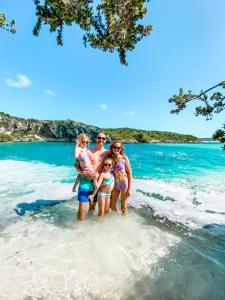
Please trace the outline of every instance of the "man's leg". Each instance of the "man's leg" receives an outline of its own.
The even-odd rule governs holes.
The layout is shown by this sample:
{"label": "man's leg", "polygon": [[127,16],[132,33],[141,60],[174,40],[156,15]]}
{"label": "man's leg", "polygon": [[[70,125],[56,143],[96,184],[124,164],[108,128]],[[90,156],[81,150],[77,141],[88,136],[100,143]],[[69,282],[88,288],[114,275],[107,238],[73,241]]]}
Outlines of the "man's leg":
{"label": "man's leg", "polygon": [[80,221],[83,221],[85,219],[86,213],[86,202],[79,202],[79,207],[77,215],[77,219]]}

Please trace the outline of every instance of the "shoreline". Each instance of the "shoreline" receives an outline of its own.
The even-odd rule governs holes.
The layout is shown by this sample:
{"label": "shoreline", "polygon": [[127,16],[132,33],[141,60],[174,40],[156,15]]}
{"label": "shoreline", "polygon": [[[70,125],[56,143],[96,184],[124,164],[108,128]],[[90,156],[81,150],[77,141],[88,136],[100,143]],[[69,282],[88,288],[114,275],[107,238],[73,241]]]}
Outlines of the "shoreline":
{"label": "shoreline", "polygon": [[[124,141],[122,139],[123,144],[202,144],[213,143],[211,144],[221,143],[218,141],[200,141],[202,140],[196,141],[187,141],[183,142],[179,141],[157,141],[142,143],[138,142],[134,142]],[[0,141],[0,144],[20,143],[74,143],[74,141],[58,140],[46,140],[32,141],[22,140],[20,141]],[[106,142],[106,144],[110,144],[112,142]],[[89,143],[92,144],[93,142]]]}

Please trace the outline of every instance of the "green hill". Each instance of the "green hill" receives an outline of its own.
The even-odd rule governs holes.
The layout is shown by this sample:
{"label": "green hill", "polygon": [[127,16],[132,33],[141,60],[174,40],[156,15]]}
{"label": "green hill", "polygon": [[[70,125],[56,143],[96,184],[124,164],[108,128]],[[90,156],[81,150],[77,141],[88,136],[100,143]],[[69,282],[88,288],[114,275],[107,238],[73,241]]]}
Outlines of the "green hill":
{"label": "green hill", "polygon": [[119,139],[127,143],[135,143],[174,142],[182,143],[187,142],[195,142],[199,141],[197,138],[191,135],[185,135],[171,132],[157,131],[151,131],[127,128],[120,128],[114,129],[110,128],[102,129],[98,127],[71,120],[42,120],[21,118],[0,112],[0,142],[15,141],[63,141],[74,142],[76,137],[81,133],[87,133],[93,142],[99,131],[104,131],[108,137],[108,141]]}
{"label": "green hill", "polygon": [[105,132],[106,135],[110,136],[112,140],[116,139],[125,140],[126,142],[137,143],[142,143],[161,142],[197,142],[198,138],[194,136],[175,133],[171,132],[163,131],[150,131],[137,129],[127,128],[120,128],[116,129],[110,128],[103,128],[105,129],[101,129]]}

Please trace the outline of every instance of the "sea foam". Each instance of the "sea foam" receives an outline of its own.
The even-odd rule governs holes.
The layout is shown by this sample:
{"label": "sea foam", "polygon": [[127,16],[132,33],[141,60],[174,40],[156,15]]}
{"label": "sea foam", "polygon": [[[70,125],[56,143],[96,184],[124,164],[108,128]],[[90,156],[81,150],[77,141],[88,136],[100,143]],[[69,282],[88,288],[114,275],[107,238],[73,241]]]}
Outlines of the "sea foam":
{"label": "sea foam", "polygon": [[[161,260],[170,260],[170,252],[180,244],[180,238],[176,236],[151,225],[146,218],[137,213],[135,209],[130,211],[129,216],[124,218],[120,215],[111,213],[103,222],[98,222],[95,215],[81,224],[76,221],[77,205],[76,198],[71,191],[74,172],[72,168],[34,162],[8,161],[0,161],[0,193],[1,223],[7,222],[1,231],[0,240],[0,262],[1,266],[0,281],[0,298],[13,299],[85,299],[102,299],[126,299],[126,295],[133,295],[138,298],[138,291],[134,287],[136,282],[149,275],[153,281],[158,275],[156,266],[160,265]],[[213,174],[208,177],[186,181],[169,182],[153,180],[134,180],[133,191],[130,201],[130,205],[136,208],[142,206],[152,208],[155,214],[165,217],[174,222],[181,223],[192,228],[198,228],[211,223],[224,224],[224,190],[222,184],[224,176],[219,176],[220,182]],[[42,209],[36,213],[29,213],[22,217],[17,216],[14,209],[17,204],[23,202],[32,202],[38,199],[57,200],[68,200],[64,203],[48,209]]]}

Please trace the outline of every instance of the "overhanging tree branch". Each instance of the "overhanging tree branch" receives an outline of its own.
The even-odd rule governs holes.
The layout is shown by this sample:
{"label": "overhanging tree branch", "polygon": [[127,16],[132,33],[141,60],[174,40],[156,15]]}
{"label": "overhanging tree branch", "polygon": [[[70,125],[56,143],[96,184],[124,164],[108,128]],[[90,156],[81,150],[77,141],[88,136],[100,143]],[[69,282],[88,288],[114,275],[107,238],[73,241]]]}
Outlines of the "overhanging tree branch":
{"label": "overhanging tree branch", "polygon": [[15,33],[16,32],[15,25],[16,25],[15,20],[13,20],[10,22],[8,22],[5,14],[0,12],[0,29],[2,29],[8,31],[12,33]]}
{"label": "overhanging tree branch", "polygon": [[63,29],[65,25],[70,26],[74,24],[78,25],[84,32],[83,39],[85,46],[89,44],[92,48],[97,48],[104,51],[111,52],[117,51],[118,52],[121,63],[127,65],[126,55],[128,51],[132,51],[140,40],[151,33],[152,25],[144,25],[139,23],[143,19],[147,12],[146,4],[150,0],[102,0],[100,4],[95,7],[92,0],[44,0],[44,3],[39,0],[34,0],[36,8],[37,22],[33,31],[34,35],[38,36],[40,32],[42,24],[50,26],[50,32],[57,32],[57,43],[62,46],[63,40]]}
{"label": "overhanging tree branch", "polygon": [[[224,92],[225,86],[225,81],[221,81],[221,82],[206,90],[202,91],[198,94],[194,94],[190,89],[186,94],[182,88],[180,89],[178,94],[173,95],[169,100],[169,103],[175,103],[176,108],[170,111],[173,115],[175,113],[177,114],[187,107],[187,104],[190,102],[200,101],[201,105],[197,106],[195,109],[195,115],[197,116],[201,115],[207,118],[205,120],[211,120],[214,114],[218,114],[225,110],[225,96]],[[218,140],[222,143],[225,143],[225,123],[222,129],[216,131],[213,136],[213,140]],[[215,90],[216,89],[218,90],[210,94],[211,91]],[[225,151],[225,144],[223,148]]]}
{"label": "overhanging tree branch", "polygon": [[222,92],[222,91],[217,91],[209,95],[210,94],[208,93],[217,88],[219,88],[222,90],[225,88],[225,81],[222,81],[216,85],[204,91],[202,91],[198,94],[194,94],[190,89],[186,94],[182,88],[179,91],[178,95],[174,95],[169,99],[169,103],[174,103],[176,107],[176,108],[170,111],[172,114],[181,112],[182,110],[186,108],[188,103],[194,101],[200,101],[202,105],[197,106],[195,109],[195,115],[197,116],[201,115],[205,117],[208,120],[212,119],[213,115],[219,113],[225,109],[225,96]]}

